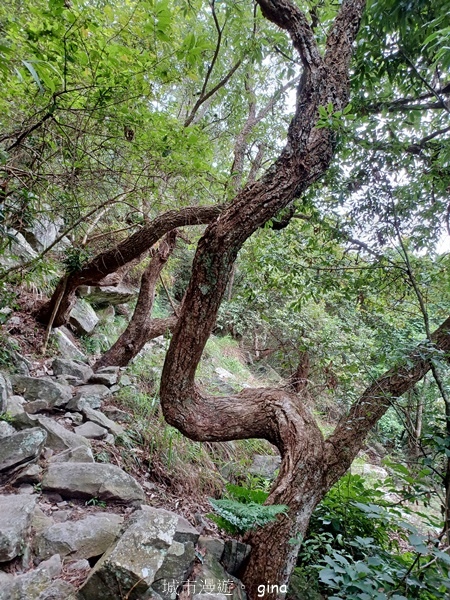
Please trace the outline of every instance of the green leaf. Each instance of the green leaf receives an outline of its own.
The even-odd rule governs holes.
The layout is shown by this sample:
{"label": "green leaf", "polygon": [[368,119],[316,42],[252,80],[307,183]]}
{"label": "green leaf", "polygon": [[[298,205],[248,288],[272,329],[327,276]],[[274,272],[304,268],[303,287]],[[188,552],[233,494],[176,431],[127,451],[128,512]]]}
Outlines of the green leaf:
{"label": "green leaf", "polygon": [[41,83],[41,81],[35,69],[32,64],[28,61],[22,60],[22,64],[25,66],[32,76],[39,89],[41,93],[44,93],[44,89]]}

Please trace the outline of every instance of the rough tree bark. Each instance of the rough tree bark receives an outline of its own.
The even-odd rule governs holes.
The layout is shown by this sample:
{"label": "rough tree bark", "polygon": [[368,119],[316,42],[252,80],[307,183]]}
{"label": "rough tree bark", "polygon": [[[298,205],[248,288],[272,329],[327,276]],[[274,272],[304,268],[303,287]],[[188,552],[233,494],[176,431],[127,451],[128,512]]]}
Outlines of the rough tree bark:
{"label": "rough tree bark", "polygon": [[177,320],[176,315],[163,319],[152,319],[151,317],[155,296],[156,285],[161,272],[175,247],[178,232],[175,228],[165,236],[154,253],[142,276],[139,295],[133,315],[125,330],[114,344],[94,365],[94,370],[111,365],[126,366],[138,353],[142,349],[146,342],[174,328]]}
{"label": "rough tree bark", "polygon": [[[287,504],[290,510],[288,516],[280,516],[275,523],[249,534],[248,539],[253,547],[250,559],[242,574],[250,599],[258,598],[258,586],[265,586],[265,598],[272,599],[283,596],[280,586],[287,584],[296,560],[299,544],[288,544],[288,540],[305,534],[313,509],[329,489],[345,472],[361,447],[368,432],[389,407],[392,398],[400,396],[418,381],[430,369],[430,355],[425,344],[409,357],[408,366],[398,366],[371,384],[328,439],[324,440],[317,424],[298,396],[286,390],[270,389],[247,389],[231,397],[204,397],[195,383],[195,372],[206,342],[212,330],[237,253],[247,238],[259,227],[298,196],[327,169],[334,151],[331,131],[315,128],[318,106],[331,102],[336,110],[343,109],[348,99],[348,70],[352,46],[364,7],[364,0],[344,0],[328,36],[325,55],[322,59],[304,14],[288,0],[258,0],[264,16],[288,31],[303,61],[304,70],[299,89],[296,112],[289,128],[287,143],[278,160],[260,180],[245,187],[214,223],[209,226],[199,243],[185,300],[167,355],[162,375],[160,394],[165,419],[189,438],[200,441],[222,441],[247,438],[263,438],[276,445],[282,456],[280,472],[268,499],[269,503]],[[450,317],[431,337],[436,347],[446,352],[450,351]]]}
{"label": "rough tree bark", "polygon": [[[82,285],[96,286],[100,284],[105,277],[109,276],[126,265],[141,258],[160,239],[168,232],[176,228],[189,225],[206,224],[217,218],[222,210],[221,206],[207,207],[188,207],[163,213],[141,229],[126,239],[114,248],[98,255],[88,263],[79,271],[63,277],[58,284],[51,298],[37,313],[37,317],[42,323],[47,323],[62,292],[62,298],[54,320],[54,326],[58,327],[68,322],[69,315],[75,301],[75,293],[78,287]],[[64,290],[64,281],[66,281]]]}
{"label": "rough tree bark", "polygon": [[[264,16],[288,32],[303,62],[304,68],[298,91],[296,112],[289,127],[286,146],[275,163],[260,180],[245,187],[234,200],[208,228],[199,243],[185,300],[167,355],[162,375],[160,392],[162,407],[166,420],[190,438],[202,441],[221,441],[254,437],[267,439],[278,447],[282,456],[280,472],[267,502],[286,504],[290,507],[289,515],[278,519],[276,523],[248,536],[253,548],[249,562],[242,575],[251,599],[256,598],[259,585],[275,584],[279,586],[287,584],[296,559],[298,546],[288,544],[288,539],[305,533],[311,513],[324,494],[333,478],[328,476],[327,463],[335,458],[324,441],[317,424],[296,395],[285,390],[264,389],[243,391],[235,396],[222,398],[203,396],[195,384],[195,372],[206,342],[212,330],[237,253],[249,236],[301,194],[327,170],[333,154],[333,133],[327,129],[317,129],[318,108],[331,102],[335,110],[342,110],[347,103],[349,94],[348,73],[352,44],[356,36],[365,0],[344,0],[328,36],[324,58],[320,53],[312,31],[304,14],[289,0],[258,0]],[[352,453],[341,450],[334,471],[342,473],[348,468]],[[284,595],[270,589],[265,598],[274,598]]]}

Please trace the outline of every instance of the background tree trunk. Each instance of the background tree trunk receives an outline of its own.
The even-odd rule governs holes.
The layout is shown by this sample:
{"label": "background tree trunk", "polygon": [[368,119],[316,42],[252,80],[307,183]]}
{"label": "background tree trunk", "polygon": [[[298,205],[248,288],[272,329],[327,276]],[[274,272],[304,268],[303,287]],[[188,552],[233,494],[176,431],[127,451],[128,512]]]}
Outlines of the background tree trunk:
{"label": "background tree trunk", "polygon": [[177,235],[176,229],[168,233],[163,239],[151,259],[142,276],[139,294],[132,318],[124,331],[115,343],[94,365],[94,370],[108,366],[126,366],[139,352],[148,341],[172,329],[176,323],[176,316],[165,319],[152,319],[151,314],[153,307],[157,282],[161,272],[175,247]]}

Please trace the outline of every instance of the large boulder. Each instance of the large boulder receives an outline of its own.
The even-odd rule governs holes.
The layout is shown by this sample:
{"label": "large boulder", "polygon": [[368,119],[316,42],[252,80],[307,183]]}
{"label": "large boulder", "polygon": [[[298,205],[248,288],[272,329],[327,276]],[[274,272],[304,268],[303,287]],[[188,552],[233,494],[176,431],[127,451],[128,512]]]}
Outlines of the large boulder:
{"label": "large boulder", "polygon": [[119,367],[113,366],[101,368],[94,374],[92,376],[89,383],[94,383],[103,384],[109,387],[115,385],[118,381]]}
{"label": "large boulder", "polygon": [[[87,439],[70,431],[51,418],[43,416],[34,417],[37,426],[38,425],[47,431],[47,439],[46,446],[57,452],[61,452],[70,449],[72,450],[81,446],[86,447],[90,449],[90,445]],[[28,418],[32,418],[30,414]]]}
{"label": "large boulder", "polygon": [[72,390],[71,386],[63,385],[52,380],[46,377],[42,378],[32,377],[21,375],[13,375],[11,378],[13,389],[16,394],[21,394],[27,401],[42,400],[46,401],[50,407],[60,407],[65,405],[72,397]]}
{"label": "large boulder", "polygon": [[65,375],[75,379],[81,383],[85,383],[93,376],[93,370],[88,365],[78,361],[56,357],[52,363],[52,367],[54,375]]}
{"label": "large boulder", "polygon": [[54,455],[49,458],[49,463],[91,463],[95,462],[92,452],[91,448],[87,446],[82,445],[77,447],[69,448]]}
{"label": "large boulder", "polygon": [[118,535],[123,522],[123,517],[113,513],[96,513],[79,520],[56,523],[35,537],[35,553],[41,558],[46,558],[58,553],[62,557],[68,556],[72,559],[85,559],[102,555],[113,543]]}
{"label": "large boulder", "polygon": [[183,543],[190,542],[195,546],[199,539],[200,535],[199,531],[192,526],[185,518],[180,516],[178,519],[177,527],[175,532],[174,539],[175,541]]}
{"label": "large boulder", "polygon": [[79,386],[77,394],[67,403],[67,409],[69,410],[82,411],[86,406],[95,409],[100,408],[103,400],[111,394],[109,388],[101,384],[94,384],[90,385]]}
{"label": "large boulder", "polygon": [[[52,580],[55,575],[54,561],[51,559],[43,562],[34,570],[19,575],[8,580],[0,589],[0,600],[76,600],[75,593],[75,588],[69,583],[61,579]],[[60,558],[59,560],[59,572],[61,569]]]}
{"label": "large boulder", "polygon": [[22,554],[26,545],[26,539],[28,535],[36,503],[37,497],[30,495],[2,495],[0,498],[0,562],[4,562],[9,561]]}
{"label": "large boulder", "polygon": [[110,419],[100,411],[91,408],[86,405],[82,410],[82,412],[87,419],[92,422],[106,429],[115,435],[120,435],[124,433],[124,428],[120,425]]}
{"label": "large boulder", "polygon": [[34,250],[40,253],[46,249],[55,242],[64,224],[64,220],[60,217],[53,214],[51,219],[47,214],[43,213],[37,217],[34,221],[24,232],[24,237]]}
{"label": "large boulder", "polygon": [[47,491],[58,492],[61,496],[69,498],[80,498],[84,499],[97,498],[101,500],[109,500],[125,502],[144,501],[145,497],[143,490],[136,480],[117,466],[111,464],[91,463],[54,463],[49,465],[47,472],[44,476],[42,483],[42,489]]}
{"label": "large boulder", "polygon": [[30,427],[34,426],[33,422],[29,419],[25,411],[26,400],[21,396],[16,395],[12,395],[7,398],[6,405],[6,411],[7,415],[11,418],[12,422],[20,428],[20,426]]}
{"label": "large boulder", "polygon": [[161,566],[158,570],[155,576],[152,588],[163,600],[172,600],[173,596],[173,592],[168,584],[170,582],[185,582],[191,575],[196,560],[195,548],[192,542],[181,543],[173,541]]}
{"label": "large boulder", "polygon": [[75,433],[88,439],[102,439],[106,437],[108,433],[108,430],[93,422],[88,421],[74,428]]}
{"label": "large boulder", "polygon": [[206,600],[219,599],[222,595],[228,600],[246,600],[246,595],[243,584],[237,579],[226,572],[224,568],[212,554],[206,554],[200,567],[194,585],[194,593],[193,597],[197,600]]}
{"label": "large boulder", "polygon": [[36,252],[26,240],[22,234],[11,228],[8,233],[11,237],[11,243],[7,253],[6,251],[0,258],[0,266],[7,268],[17,266],[35,258],[39,255]]}
{"label": "large boulder", "polygon": [[275,472],[280,468],[281,462],[281,457],[278,455],[270,456],[272,455],[254,455],[253,461],[248,470],[250,474],[257,476],[272,479],[275,477]]}
{"label": "large boulder", "polygon": [[130,520],[130,524],[116,544],[108,550],[96,564],[85,584],[80,589],[77,597],[81,600],[115,600],[125,596],[130,600],[140,600],[147,596],[158,572],[162,565],[172,544],[179,516],[164,510],[145,506],[134,514]]}
{"label": "large boulder", "polygon": [[99,319],[94,310],[89,303],[81,299],[77,299],[69,315],[69,322],[75,330],[78,335],[90,335],[94,330],[99,321]]}
{"label": "large boulder", "polygon": [[225,541],[224,550],[220,562],[228,573],[232,575],[237,575],[248,558],[251,551],[251,546],[242,542],[233,539]]}
{"label": "large boulder", "polygon": [[135,299],[139,290],[128,287],[123,284],[120,284],[116,286],[91,287],[85,286],[80,286],[77,291],[78,295],[85,298],[94,306],[104,307],[110,305],[116,305],[123,304]]}
{"label": "large boulder", "polygon": [[0,472],[7,470],[27,462],[38,457],[45,443],[47,437],[47,433],[44,429],[36,427],[15,433],[6,438],[2,439],[0,446]]}
{"label": "large boulder", "polygon": [[88,357],[78,348],[70,331],[66,327],[62,326],[52,330],[52,338],[56,345],[61,356],[66,359],[72,359],[88,363]]}

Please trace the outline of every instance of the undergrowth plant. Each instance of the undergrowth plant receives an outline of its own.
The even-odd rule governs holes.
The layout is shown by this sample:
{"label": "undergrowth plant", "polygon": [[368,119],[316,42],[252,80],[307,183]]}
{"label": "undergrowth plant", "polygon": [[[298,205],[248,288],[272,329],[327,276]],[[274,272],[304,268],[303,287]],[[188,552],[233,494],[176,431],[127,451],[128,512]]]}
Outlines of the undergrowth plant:
{"label": "undergrowth plant", "polygon": [[[409,520],[413,511],[407,505],[395,506],[386,500],[385,491],[368,487],[363,478],[358,475],[347,474],[330,491],[315,511],[306,537],[302,542],[289,598],[315,599],[325,596],[330,600],[407,600],[414,598],[429,600],[448,598],[450,590],[450,557],[437,536],[424,536]],[[290,540],[295,544],[299,540]]]}
{"label": "undergrowth plant", "polygon": [[228,484],[226,488],[229,498],[216,499],[210,498],[209,501],[216,514],[209,514],[208,517],[212,520],[222,529],[231,534],[241,534],[249,530],[257,527],[261,527],[275,520],[279,514],[285,514],[289,508],[284,505],[263,505],[269,494],[261,490],[254,490],[234,485]]}

